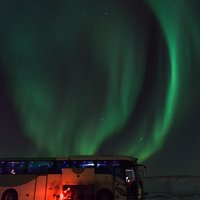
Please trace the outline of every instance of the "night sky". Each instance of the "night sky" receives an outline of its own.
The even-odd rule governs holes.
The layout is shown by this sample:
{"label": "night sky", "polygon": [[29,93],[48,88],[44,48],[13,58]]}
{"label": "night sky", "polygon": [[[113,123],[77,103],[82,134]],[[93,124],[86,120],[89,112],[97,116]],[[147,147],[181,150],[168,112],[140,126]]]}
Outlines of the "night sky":
{"label": "night sky", "polygon": [[138,157],[141,163],[147,164],[150,174],[185,174],[200,175],[200,80],[200,5],[197,0],[65,0],[42,0],[28,1],[0,0],[0,145],[0,157],[57,157],[78,154],[123,154]]}

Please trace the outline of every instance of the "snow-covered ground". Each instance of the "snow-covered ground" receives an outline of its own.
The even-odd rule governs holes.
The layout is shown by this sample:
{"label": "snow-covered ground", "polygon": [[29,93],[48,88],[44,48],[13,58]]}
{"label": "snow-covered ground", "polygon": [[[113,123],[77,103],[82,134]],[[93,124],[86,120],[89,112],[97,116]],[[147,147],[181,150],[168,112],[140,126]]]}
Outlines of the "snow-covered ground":
{"label": "snow-covered ground", "polygon": [[161,176],[157,177],[145,177],[143,181],[144,181],[145,192],[149,193],[146,197],[147,200],[175,200],[200,200],[200,176]]}

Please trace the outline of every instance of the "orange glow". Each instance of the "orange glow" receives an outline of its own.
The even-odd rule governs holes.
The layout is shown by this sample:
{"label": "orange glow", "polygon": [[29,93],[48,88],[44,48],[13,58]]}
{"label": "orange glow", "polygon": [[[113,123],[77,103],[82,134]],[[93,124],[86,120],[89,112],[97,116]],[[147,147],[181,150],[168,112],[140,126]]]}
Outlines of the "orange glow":
{"label": "orange glow", "polygon": [[60,198],[62,200],[71,200],[72,194],[72,192],[69,186],[67,189],[62,192],[64,193],[61,193]]}
{"label": "orange glow", "polygon": [[63,200],[64,198],[64,196],[61,192],[60,196],[60,200]]}

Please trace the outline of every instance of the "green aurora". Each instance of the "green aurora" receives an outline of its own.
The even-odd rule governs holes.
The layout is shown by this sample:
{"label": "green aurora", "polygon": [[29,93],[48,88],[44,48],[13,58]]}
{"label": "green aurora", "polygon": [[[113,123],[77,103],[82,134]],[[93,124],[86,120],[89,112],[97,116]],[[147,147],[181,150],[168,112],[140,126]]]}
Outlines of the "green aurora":
{"label": "green aurora", "polygon": [[99,153],[114,154],[124,154],[136,156],[143,162],[161,149],[175,122],[180,121],[186,114],[192,86],[188,85],[192,68],[200,62],[197,56],[200,51],[199,47],[200,41],[198,8],[195,13],[195,1],[178,0],[120,1],[101,1],[95,2],[91,0],[84,2],[76,0],[55,2],[34,1],[30,4],[24,1],[17,2],[6,1],[1,5],[2,47],[3,66],[9,79],[14,107],[19,116],[19,120],[23,126],[23,132],[36,146],[31,156],[43,155],[44,151],[49,156],[63,156],[71,154],[95,154]]}

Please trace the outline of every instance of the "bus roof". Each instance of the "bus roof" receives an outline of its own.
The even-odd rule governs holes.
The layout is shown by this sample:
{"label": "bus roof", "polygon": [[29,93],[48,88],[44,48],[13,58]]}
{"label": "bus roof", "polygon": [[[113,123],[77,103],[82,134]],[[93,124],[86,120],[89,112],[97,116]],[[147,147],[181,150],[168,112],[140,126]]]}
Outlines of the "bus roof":
{"label": "bus roof", "polygon": [[90,161],[95,160],[123,160],[130,161],[136,164],[138,159],[134,157],[122,155],[70,155],[72,156],[60,157],[33,157],[15,158],[8,158],[10,157],[4,158],[0,158],[0,161],[28,161],[32,160],[34,161],[36,160],[41,161],[45,161],[50,160],[48,161],[59,160],[86,160]]}
{"label": "bus roof", "polygon": [[130,161],[136,163],[138,159],[134,157],[122,155],[72,155],[72,156],[57,158],[57,160],[67,160],[65,159],[74,160],[125,160]]}

